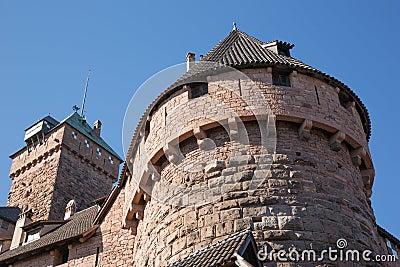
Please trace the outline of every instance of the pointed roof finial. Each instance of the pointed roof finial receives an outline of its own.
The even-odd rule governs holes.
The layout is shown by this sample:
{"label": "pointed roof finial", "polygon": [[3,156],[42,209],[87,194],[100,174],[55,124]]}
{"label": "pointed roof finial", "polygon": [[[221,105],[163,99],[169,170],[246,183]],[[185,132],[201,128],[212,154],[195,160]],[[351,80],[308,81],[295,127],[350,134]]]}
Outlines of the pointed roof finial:
{"label": "pointed roof finial", "polygon": [[233,30],[237,30],[237,27],[236,22],[233,22]]}
{"label": "pointed roof finial", "polygon": [[76,112],[81,109],[76,105],[75,104],[72,108],[74,112]]}

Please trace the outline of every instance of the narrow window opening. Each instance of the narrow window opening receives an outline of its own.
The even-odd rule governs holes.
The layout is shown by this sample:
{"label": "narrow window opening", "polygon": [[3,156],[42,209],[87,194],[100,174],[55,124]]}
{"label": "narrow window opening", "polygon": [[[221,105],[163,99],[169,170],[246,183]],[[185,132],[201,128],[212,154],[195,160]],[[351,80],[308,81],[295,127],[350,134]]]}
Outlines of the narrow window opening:
{"label": "narrow window opening", "polygon": [[167,116],[168,115],[167,112],[167,107],[164,107],[164,126],[166,126]]}
{"label": "narrow window opening", "polygon": [[146,141],[150,133],[150,121],[147,121],[145,127],[145,139]]}
{"label": "narrow window opening", "polygon": [[99,260],[99,255],[100,249],[101,248],[97,247],[96,251],[95,266],[98,266]]}
{"label": "narrow window opening", "polygon": [[85,145],[88,149],[90,146],[90,142],[89,141],[85,139],[84,143],[85,141]]}
{"label": "narrow window opening", "polygon": [[318,89],[315,85],[315,91],[317,99],[318,106],[319,104],[320,106],[320,101],[318,91]]}
{"label": "narrow window opening", "polygon": [[242,96],[242,90],[241,85],[241,81],[239,78],[238,83],[239,91],[239,95]]}

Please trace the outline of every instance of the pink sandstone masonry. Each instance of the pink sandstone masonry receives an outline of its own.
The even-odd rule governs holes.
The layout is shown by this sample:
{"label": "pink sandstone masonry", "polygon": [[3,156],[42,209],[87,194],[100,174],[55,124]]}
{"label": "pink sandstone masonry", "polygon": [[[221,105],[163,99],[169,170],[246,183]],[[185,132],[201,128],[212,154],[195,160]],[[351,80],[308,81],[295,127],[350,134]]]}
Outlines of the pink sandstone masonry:
{"label": "pink sandstone masonry", "polygon": [[[317,79],[293,71],[291,75],[291,87],[277,86],[272,85],[272,68],[241,70],[255,81],[268,101],[275,118],[277,143],[271,170],[260,161],[260,135],[257,124],[240,98],[210,82],[209,91],[203,98],[216,99],[236,111],[244,122],[250,141],[250,154],[231,157],[231,143],[225,129],[218,125],[202,119],[190,120],[199,116],[191,111],[202,109],[211,114],[217,107],[208,105],[206,101],[196,101],[205,106],[176,111],[178,105],[189,101],[187,90],[182,89],[169,97],[151,114],[149,134],[141,145],[146,148],[151,160],[161,172],[161,176],[173,184],[188,186],[205,183],[210,189],[239,181],[233,185],[233,190],[214,203],[192,208],[177,208],[159,203],[153,198],[148,202],[142,201],[147,197],[146,193],[138,189],[130,174],[126,188],[128,192],[124,207],[124,226],[136,234],[133,257],[136,266],[165,266],[220,240],[239,230],[251,228],[259,245],[266,243],[274,249],[287,248],[294,246],[298,249],[314,249],[318,251],[330,246],[335,247],[337,238],[347,238],[349,246],[359,249],[369,249],[383,253],[385,248],[379,239],[369,199],[372,180],[374,173],[366,136],[358,113],[354,106],[342,107],[338,96],[339,90]],[[196,128],[204,129],[206,136],[217,144],[215,158],[204,158],[205,162],[223,162],[222,167],[211,172],[187,172],[186,166],[176,165],[168,161],[162,139],[176,131],[176,125],[164,123],[165,113],[178,116],[170,120],[182,122],[185,127],[179,134],[179,145],[186,158],[198,158],[202,155],[195,137]],[[144,166],[140,154],[131,159],[133,173],[132,177],[143,177],[148,182],[148,167]],[[249,180],[253,176],[267,179],[258,190],[248,190]],[[156,182],[153,194],[162,188],[162,182]],[[139,211],[144,204],[144,212]]]}
{"label": "pink sandstone masonry", "polygon": [[[9,177],[13,180],[8,199],[7,206],[17,206],[21,208],[28,206],[34,210],[32,220],[63,219],[66,205],[71,199],[75,199],[79,210],[93,205],[93,201],[108,194],[114,181],[116,181],[118,174],[118,163],[112,164],[108,161],[109,153],[103,149],[101,156],[97,154],[97,147],[92,141],[88,148],[83,140],[88,139],[65,123],[62,127],[51,132],[45,137],[47,141],[30,152],[26,147],[14,155]],[[72,136],[73,131],[76,135],[76,139]]]}

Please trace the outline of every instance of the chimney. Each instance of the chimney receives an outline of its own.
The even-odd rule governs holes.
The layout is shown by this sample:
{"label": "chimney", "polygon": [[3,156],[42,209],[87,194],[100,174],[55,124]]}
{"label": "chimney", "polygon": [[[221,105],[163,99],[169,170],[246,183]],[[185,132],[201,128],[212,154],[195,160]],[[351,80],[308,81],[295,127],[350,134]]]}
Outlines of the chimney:
{"label": "chimney", "polygon": [[19,217],[16,223],[12,240],[10,248],[10,250],[16,248],[22,243],[25,241],[26,234],[23,230],[22,228],[26,225],[32,222],[31,218],[32,212],[30,208],[29,207],[25,207],[19,216]]}
{"label": "chimney", "polygon": [[64,220],[66,220],[70,218],[76,211],[76,205],[74,200],[70,200],[67,205],[65,211]]}
{"label": "chimney", "polygon": [[100,120],[96,120],[94,123],[94,134],[98,137],[100,137],[101,131],[101,126],[102,124]]}
{"label": "chimney", "polygon": [[189,52],[188,52],[186,56],[186,61],[187,71],[189,71],[193,66],[195,62],[195,53]]}

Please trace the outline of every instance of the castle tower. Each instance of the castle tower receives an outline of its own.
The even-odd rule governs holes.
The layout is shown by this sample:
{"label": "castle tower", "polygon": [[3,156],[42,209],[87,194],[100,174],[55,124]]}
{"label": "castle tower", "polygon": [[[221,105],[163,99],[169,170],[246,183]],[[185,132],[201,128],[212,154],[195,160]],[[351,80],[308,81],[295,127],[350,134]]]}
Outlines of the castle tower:
{"label": "castle tower", "polygon": [[104,140],[100,137],[101,125],[100,121],[96,121],[93,130],[84,119],[75,112],[60,123],[49,116],[40,120],[25,131],[25,146],[11,156],[12,162],[10,173],[12,184],[8,199],[7,206],[23,209],[29,207],[32,212],[32,220],[63,220],[66,206],[69,201],[74,200],[79,211],[92,205],[94,200],[108,194],[112,187],[112,183],[117,180],[121,159]]}
{"label": "castle tower", "polygon": [[[262,42],[234,28],[230,34],[203,57],[202,61],[218,62],[235,68],[250,77],[261,91],[268,103],[273,115],[267,123],[276,127],[276,149],[271,158],[271,162],[263,162],[260,152],[260,138],[259,121],[249,112],[250,106],[241,102],[241,95],[252,95],[251,91],[246,91],[240,80],[225,80],[226,84],[238,91],[233,92],[223,89],[211,76],[199,84],[184,80],[171,86],[151,105],[139,124],[131,145],[127,162],[130,171],[126,171],[126,200],[124,208],[124,227],[135,233],[134,266],[165,266],[244,229],[251,229],[259,247],[266,245],[272,249],[312,249],[320,251],[329,247],[337,248],[337,240],[343,238],[347,241],[347,248],[361,250],[367,249],[382,254],[384,246],[379,240],[374,215],[370,203],[371,190],[374,177],[374,169],[368,146],[370,134],[370,122],[367,110],[355,93],[343,83],[328,75],[291,57],[290,51],[294,45],[282,41]],[[149,185],[153,186],[152,195],[162,190],[163,180],[176,185],[191,188],[204,185],[209,186],[211,195],[213,189],[234,183],[230,190],[220,198],[210,203],[189,207],[168,205],[150,196],[146,189]],[[213,99],[236,111],[244,126],[226,116],[217,123],[199,119],[197,111],[202,110],[204,114],[210,114],[220,107],[209,103]],[[245,131],[249,137],[249,153],[235,153],[231,137]],[[210,163],[195,171],[189,171],[197,166],[188,166],[174,155],[174,148],[178,147],[186,159],[191,158]],[[213,140],[215,152],[214,158],[203,157],[202,146],[206,140]],[[178,121],[185,125],[175,143],[165,143],[164,137],[178,129]],[[150,162],[161,176],[157,176],[143,161],[143,147],[147,150]],[[258,189],[252,189],[249,185],[252,177],[266,179]],[[173,118],[168,118],[169,114],[175,114]]]}

